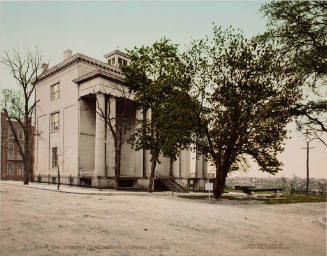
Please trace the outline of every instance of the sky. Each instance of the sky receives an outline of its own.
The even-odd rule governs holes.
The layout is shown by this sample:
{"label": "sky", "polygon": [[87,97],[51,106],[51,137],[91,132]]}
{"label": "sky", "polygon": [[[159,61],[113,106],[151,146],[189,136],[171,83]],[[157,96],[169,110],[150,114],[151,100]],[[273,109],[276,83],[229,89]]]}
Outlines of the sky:
{"label": "sky", "polygon": [[[110,1],[94,2],[26,2],[8,2],[0,1],[0,55],[5,50],[16,48],[23,49],[37,47],[43,52],[44,59],[49,61],[51,66],[55,65],[62,61],[64,49],[71,49],[74,54],[78,52],[103,61],[106,53],[118,49],[122,51],[143,45],[150,45],[164,36],[179,44],[182,48],[193,39],[201,38],[211,33],[213,23],[224,28],[231,26],[241,29],[248,38],[265,31],[266,20],[259,11],[260,7],[265,1],[178,1],[130,1],[114,2]],[[294,132],[289,132],[293,139],[287,140],[285,150],[278,158],[284,163],[283,171],[276,176],[293,176],[306,177],[306,151],[302,149],[306,144],[304,137]],[[310,152],[310,172],[312,177],[326,177],[327,161],[327,149],[314,140],[310,145],[314,147]],[[13,88],[17,86],[6,67],[0,64],[0,89],[7,88]],[[256,165],[253,165],[250,171],[245,174],[249,176],[268,177],[272,175],[259,172]],[[289,130],[294,131],[294,126],[290,125]],[[236,173],[232,175],[241,175],[241,173]]]}

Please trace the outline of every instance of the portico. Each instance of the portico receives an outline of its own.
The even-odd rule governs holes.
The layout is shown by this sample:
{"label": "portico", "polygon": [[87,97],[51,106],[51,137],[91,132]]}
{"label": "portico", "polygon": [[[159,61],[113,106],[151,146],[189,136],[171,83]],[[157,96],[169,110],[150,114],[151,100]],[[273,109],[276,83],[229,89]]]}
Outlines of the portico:
{"label": "portico", "polygon": [[[138,151],[134,151],[127,142],[128,138],[135,132],[137,119],[143,119],[143,111],[136,108],[133,102],[133,98],[126,87],[123,85],[122,81],[112,79],[112,74],[101,71],[95,72],[90,76],[84,76],[73,81],[79,85],[80,103],[80,139],[81,143],[86,140],[92,140],[92,135],[94,138],[94,153],[89,150],[80,152],[84,159],[80,163],[80,177],[84,176],[92,179],[92,185],[98,185],[100,177],[102,186],[112,186],[115,173],[115,141],[112,132],[112,128],[118,136],[117,127],[123,129],[123,142],[121,156],[121,177],[124,179],[129,178],[136,180],[145,176],[143,158],[143,150]],[[92,119],[88,118],[93,115]]]}

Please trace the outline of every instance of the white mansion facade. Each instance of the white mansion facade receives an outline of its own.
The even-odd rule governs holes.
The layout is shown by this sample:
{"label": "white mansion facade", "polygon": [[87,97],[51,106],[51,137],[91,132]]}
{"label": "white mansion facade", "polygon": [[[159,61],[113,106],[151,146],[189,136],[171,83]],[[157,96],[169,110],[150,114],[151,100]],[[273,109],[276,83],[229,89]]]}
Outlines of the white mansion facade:
{"label": "white mansion facade", "polygon": [[[122,90],[129,91],[124,84],[124,77],[119,66],[128,63],[129,55],[117,50],[105,55],[107,62],[103,62],[78,53],[72,56],[72,50],[65,50],[64,55],[64,60],[50,69],[46,69],[39,78],[35,90],[35,101],[37,102],[35,110],[35,125],[37,133],[35,140],[35,162],[34,176],[36,181],[57,183],[58,179],[58,166],[60,171],[60,181],[65,184],[82,185],[86,183],[95,187],[100,186],[110,188],[114,186],[114,170],[115,154],[113,138],[104,121],[96,112],[97,104],[102,109],[110,108],[110,116],[114,118],[121,104]],[[134,151],[126,141],[135,131],[137,120],[144,118],[151,118],[151,110],[144,112],[135,108],[132,95],[126,116],[129,120],[128,128],[122,148],[121,167],[121,186],[144,188],[148,186],[150,171],[150,153],[146,151]],[[204,156],[196,157],[194,152],[183,150],[177,160],[173,163],[167,158],[161,157],[161,163],[156,166],[156,179],[161,179],[172,174],[175,181],[186,188],[191,184],[194,190],[204,190],[204,183],[207,177],[207,162]]]}

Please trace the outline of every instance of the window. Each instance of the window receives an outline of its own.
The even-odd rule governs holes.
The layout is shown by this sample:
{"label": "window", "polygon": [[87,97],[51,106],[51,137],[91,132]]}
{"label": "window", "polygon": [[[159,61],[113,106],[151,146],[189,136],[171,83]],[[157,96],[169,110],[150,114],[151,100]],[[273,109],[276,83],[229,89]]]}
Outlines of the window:
{"label": "window", "polygon": [[127,61],[120,58],[118,58],[118,62],[120,66],[125,65],[127,65]]}
{"label": "window", "polygon": [[58,131],[59,129],[59,112],[58,112],[51,114],[51,131]]}
{"label": "window", "polygon": [[9,143],[8,146],[7,156],[9,160],[14,159],[14,145],[13,143]]}
{"label": "window", "polygon": [[[17,149],[17,158],[18,160],[22,160],[23,159],[21,155],[18,146]],[[21,147],[24,154],[24,145],[21,145]]]}
{"label": "window", "polygon": [[51,88],[51,100],[54,100],[59,99],[60,92],[59,87],[59,83],[52,85]]}
{"label": "window", "polygon": [[114,65],[115,63],[115,58],[112,58],[111,60],[111,64]]}
{"label": "window", "polygon": [[57,147],[53,147],[52,150],[52,168],[54,168],[58,166],[58,158],[57,151]]}
{"label": "window", "polygon": [[8,175],[14,175],[14,163],[10,162],[8,162],[8,172],[7,170]]}
{"label": "window", "polygon": [[24,173],[24,164],[22,163],[17,163],[17,174],[19,175],[23,175]]}
{"label": "window", "polygon": [[8,138],[14,138],[14,135],[10,127],[8,128],[7,129],[7,134]]}
{"label": "window", "polygon": [[22,128],[21,127],[18,131],[18,138],[19,140],[23,140],[24,138],[24,132]]}

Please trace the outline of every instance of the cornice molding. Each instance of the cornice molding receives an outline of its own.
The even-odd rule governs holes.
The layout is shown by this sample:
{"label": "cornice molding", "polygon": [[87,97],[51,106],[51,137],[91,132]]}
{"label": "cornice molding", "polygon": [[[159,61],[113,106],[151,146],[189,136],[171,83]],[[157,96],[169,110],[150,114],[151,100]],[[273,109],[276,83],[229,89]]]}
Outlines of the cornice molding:
{"label": "cornice molding", "polygon": [[84,82],[92,79],[96,77],[103,77],[107,79],[112,80],[119,83],[124,84],[124,78],[120,76],[118,76],[114,73],[106,71],[102,69],[97,69],[81,76],[73,80],[72,81],[78,84],[80,84]]}
{"label": "cornice molding", "polygon": [[[36,84],[45,79],[66,68],[72,65],[82,62],[90,64],[99,68],[105,71],[109,71],[113,75],[122,80],[124,79],[124,75],[118,67],[115,67],[106,63],[87,56],[79,53],[76,54],[60,63],[49,69],[40,75],[36,80]],[[31,82],[35,84],[35,81]]]}

